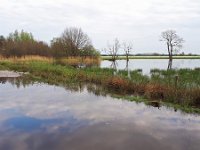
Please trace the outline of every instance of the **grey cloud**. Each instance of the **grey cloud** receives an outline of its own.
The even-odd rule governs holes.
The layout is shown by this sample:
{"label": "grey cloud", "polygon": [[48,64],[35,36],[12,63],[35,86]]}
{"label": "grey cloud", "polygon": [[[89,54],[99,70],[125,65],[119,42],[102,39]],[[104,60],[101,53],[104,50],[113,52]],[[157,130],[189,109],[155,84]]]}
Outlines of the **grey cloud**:
{"label": "grey cloud", "polygon": [[[191,34],[198,32],[200,21],[200,1],[194,0],[170,0],[166,1],[154,0],[128,0],[124,1],[116,0],[105,1],[95,0],[87,0],[83,1],[77,0],[67,0],[69,1],[61,0],[56,1],[50,0],[37,0],[33,1],[29,0],[1,0],[0,11],[0,28],[3,29],[1,34],[6,35],[10,32],[16,29],[23,29],[28,30],[34,34],[38,39],[47,41],[48,42],[55,36],[59,36],[65,27],[73,26],[82,27],[85,32],[91,37],[93,42],[98,49],[101,49],[105,47],[107,42],[117,37],[122,40],[135,41],[134,43],[138,42],[137,38],[143,38],[143,42],[136,43],[136,49],[140,52],[151,52],[152,50],[162,48],[157,44],[158,37],[161,31],[170,28],[176,29],[184,31],[185,28],[189,29]],[[195,43],[190,43],[194,49],[191,53],[199,53],[197,50],[199,45]],[[184,32],[183,35],[186,39],[186,41],[195,41],[193,37],[188,38]],[[155,43],[155,46],[149,45],[144,46],[147,43]],[[151,39],[157,40],[155,42]]]}

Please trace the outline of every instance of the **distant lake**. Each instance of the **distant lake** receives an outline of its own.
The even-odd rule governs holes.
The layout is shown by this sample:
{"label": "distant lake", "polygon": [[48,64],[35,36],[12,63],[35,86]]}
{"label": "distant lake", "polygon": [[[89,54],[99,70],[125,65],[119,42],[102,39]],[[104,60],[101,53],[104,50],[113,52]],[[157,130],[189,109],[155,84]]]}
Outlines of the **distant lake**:
{"label": "distant lake", "polygon": [[[115,99],[106,94],[102,94],[98,92],[98,88],[92,85],[83,85],[79,84],[66,87],[55,86],[41,83],[33,83],[24,81],[4,80],[0,81],[0,149],[3,150],[129,150],[133,149],[140,150],[199,150],[200,146],[200,115],[186,114],[176,110],[162,106],[160,108],[147,106],[143,103],[130,102],[122,99]],[[150,62],[156,66],[156,62],[161,62],[166,63],[165,60],[138,60],[131,61],[131,65],[137,64],[136,68],[141,66],[146,61]],[[145,63],[147,67],[149,63]],[[125,61],[118,61],[122,63]],[[161,67],[163,65],[157,65]]]}
{"label": "distant lake", "polygon": [[[128,69],[131,70],[142,69],[143,73],[144,74],[148,75],[149,74],[151,69],[162,69],[166,70],[168,67],[168,59],[130,59],[128,65]],[[172,63],[172,68],[177,69],[184,68],[188,68],[193,69],[199,67],[200,67],[200,59],[174,59]],[[126,60],[117,60],[116,63],[116,68],[121,70],[122,69],[126,69]],[[104,68],[108,67],[110,68],[112,64],[112,62],[107,60],[103,60],[101,63],[101,67]]]}

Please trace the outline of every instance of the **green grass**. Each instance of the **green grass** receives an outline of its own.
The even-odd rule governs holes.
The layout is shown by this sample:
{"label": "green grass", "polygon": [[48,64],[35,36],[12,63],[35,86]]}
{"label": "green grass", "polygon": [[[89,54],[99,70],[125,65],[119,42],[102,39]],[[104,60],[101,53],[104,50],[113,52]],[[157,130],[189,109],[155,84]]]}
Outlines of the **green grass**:
{"label": "green grass", "polygon": [[[152,70],[152,74],[151,77],[146,76],[142,75],[138,70],[132,71],[131,70],[129,78],[126,71],[121,70],[117,72],[113,69],[103,68],[82,68],[77,69],[69,66],[64,66],[47,62],[36,61],[26,62],[18,62],[16,63],[8,61],[0,61],[0,70],[13,70],[23,72],[29,72],[30,74],[24,76],[34,81],[39,81],[57,85],[72,85],[76,83],[89,83],[97,85],[100,88],[95,88],[96,94],[101,94],[101,86],[105,93],[110,93],[114,97],[120,97],[132,101],[142,102],[155,101],[159,101],[163,103],[169,104],[181,109],[187,112],[200,112],[200,68],[192,69],[187,69],[164,71],[166,70]],[[91,92],[95,87],[90,87]],[[178,75],[178,81],[176,79]]]}

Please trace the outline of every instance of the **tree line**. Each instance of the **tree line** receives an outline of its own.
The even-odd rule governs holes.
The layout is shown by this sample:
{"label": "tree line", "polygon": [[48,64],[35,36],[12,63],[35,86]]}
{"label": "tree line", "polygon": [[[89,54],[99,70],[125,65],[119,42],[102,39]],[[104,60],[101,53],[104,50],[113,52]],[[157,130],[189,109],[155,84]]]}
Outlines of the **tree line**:
{"label": "tree line", "polygon": [[100,54],[93,46],[91,41],[87,34],[83,32],[81,28],[78,28],[72,27],[70,28],[66,28],[60,37],[54,38],[51,40],[51,44],[49,46],[46,42],[36,40],[33,36],[32,33],[25,32],[24,30],[20,31],[15,30],[12,34],[11,32],[7,37],[1,36],[0,37],[0,55],[4,56],[5,57],[23,57],[29,55],[36,55],[50,57],[77,57],[75,56],[86,57],[88,56],[93,57],[98,57]]}
{"label": "tree line", "polygon": [[[83,32],[81,28],[72,27],[70,28],[66,28],[60,37],[52,38],[50,45],[42,41],[38,41],[33,37],[32,33],[29,33],[22,30],[20,32],[16,30],[15,32],[11,33],[6,37],[0,35],[0,55],[7,57],[13,57],[11,56],[22,57],[28,55],[36,55],[50,57],[71,57],[71,56],[75,57],[79,56],[81,57],[85,57],[89,56],[96,57],[100,56],[100,53],[96,50],[92,44],[91,40],[86,33]],[[184,40],[178,36],[175,30],[167,30],[161,33],[161,41],[164,41],[166,43],[169,59],[172,60],[173,54],[182,48],[182,44]],[[109,44],[106,50],[111,57],[112,62],[113,61],[117,60],[119,49],[123,49],[126,57],[127,61],[129,60],[129,56],[133,47],[132,43],[127,43],[125,42],[121,44],[116,37],[113,44]]]}

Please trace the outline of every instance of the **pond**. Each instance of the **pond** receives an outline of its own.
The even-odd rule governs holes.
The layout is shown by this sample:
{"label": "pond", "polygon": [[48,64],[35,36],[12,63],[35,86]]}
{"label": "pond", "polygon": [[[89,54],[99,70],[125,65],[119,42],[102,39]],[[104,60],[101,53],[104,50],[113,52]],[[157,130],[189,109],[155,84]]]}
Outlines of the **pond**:
{"label": "pond", "polygon": [[94,90],[96,86],[76,85],[66,87],[49,85],[48,84],[23,81],[18,81],[11,79],[7,80],[5,78],[1,80],[0,87],[0,149],[3,150],[95,150],[127,150],[131,149],[144,150],[193,150],[199,150],[200,146],[200,116],[191,114],[185,114],[179,111],[175,111],[171,108],[167,108],[163,106],[159,108],[148,106],[142,103],[129,102],[125,100],[112,98],[108,95],[100,94]]}
{"label": "pond", "polygon": [[[162,69],[167,70],[169,63],[168,59],[130,59],[127,67],[127,63],[126,60],[117,60],[114,66],[112,62],[112,61],[105,60],[101,62],[101,67],[104,68],[108,67],[109,68],[116,67],[116,69],[121,70],[127,69],[132,70],[141,69],[143,73],[143,74],[148,75],[150,74],[150,70],[153,69]],[[176,69],[185,68],[190,68],[192,69],[200,67],[200,59],[174,59],[172,63],[172,68]]]}

